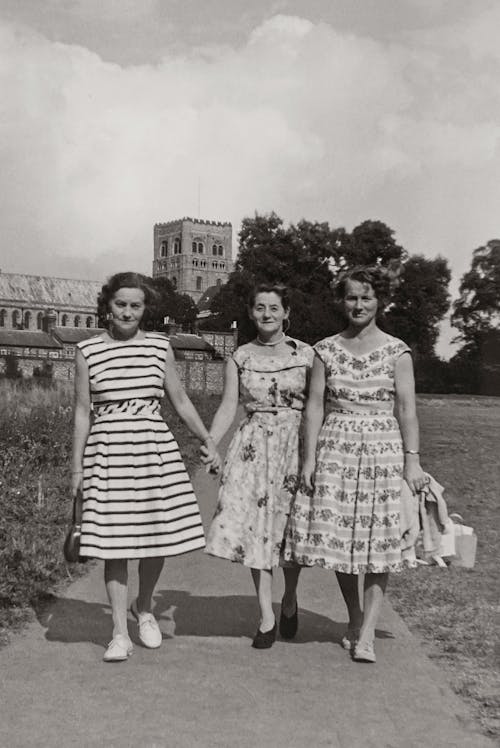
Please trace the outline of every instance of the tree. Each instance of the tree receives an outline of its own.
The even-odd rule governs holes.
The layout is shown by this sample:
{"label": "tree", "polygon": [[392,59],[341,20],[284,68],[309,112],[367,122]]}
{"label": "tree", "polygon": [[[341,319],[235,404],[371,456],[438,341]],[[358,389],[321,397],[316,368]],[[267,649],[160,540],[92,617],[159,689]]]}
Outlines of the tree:
{"label": "tree", "polygon": [[471,268],[462,278],[459,289],[460,297],[453,305],[452,324],[460,330],[459,338],[467,344],[472,344],[483,334],[491,330],[499,329],[500,321],[500,240],[491,240],[484,246],[477,248],[473,253]]}
{"label": "tree", "polygon": [[191,328],[196,319],[197,313],[197,309],[196,305],[190,296],[186,294],[179,294],[175,289],[170,280],[165,277],[153,278],[153,285],[159,296],[159,302],[156,306],[152,323],[153,327],[158,330],[164,328],[164,319],[167,317],[183,327]]}
{"label": "tree", "polygon": [[336,236],[326,223],[313,223],[302,220],[297,226],[283,227],[283,221],[274,212],[267,216],[258,215],[243,220],[239,236],[240,248],[234,270],[227,283],[214,298],[211,309],[215,316],[210,325],[216,329],[229,329],[231,322],[237,320],[241,343],[255,335],[246,311],[246,300],[253,285],[262,282],[286,284],[291,289],[292,303],[290,322],[290,334],[307,341],[313,341],[330,333],[332,327],[342,325],[335,305],[331,289],[332,273],[329,266],[338,259],[338,245]]}
{"label": "tree", "polygon": [[303,221],[285,228],[281,219],[274,213],[244,219],[240,233],[240,252],[229,281],[214,298],[211,309],[215,316],[209,323],[212,329],[227,330],[234,319],[238,322],[240,342],[250,339],[255,333],[246,313],[245,302],[251,287],[260,281],[285,283],[291,290],[290,334],[311,343],[340,331],[345,324],[332,292],[332,283],[342,269],[360,264],[377,264],[393,269],[399,266],[401,282],[385,321],[387,329],[405,340],[419,354],[426,356],[431,353],[438,334],[437,325],[449,306],[447,287],[450,277],[446,261],[440,258],[429,260],[423,257],[410,257],[395,240],[393,230],[380,221],[364,221],[349,234],[344,228],[331,229],[327,223]]}
{"label": "tree", "polygon": [[459,331],[459,339],[464,345],[450,361],[450,371],[456,390],[471,393],[500,395],[500,240],[491,240],[484,246],[477,248],[473,253],[471,268],[462,278],[459,289],[460,296],[453,306],[452,323]]}
{"label": "tree", "polygon": [[410,346],[417,358],[427,358],[433,355],[439,333],[438,324],[451,306],[447,288],[451,277],[447,262],[444,258],[428,259],[420,255],[409,256],[402,266],[399,284],[394,292],[391,306],[385,316],[386,322],[384,326],[393,334],[402,339]]}

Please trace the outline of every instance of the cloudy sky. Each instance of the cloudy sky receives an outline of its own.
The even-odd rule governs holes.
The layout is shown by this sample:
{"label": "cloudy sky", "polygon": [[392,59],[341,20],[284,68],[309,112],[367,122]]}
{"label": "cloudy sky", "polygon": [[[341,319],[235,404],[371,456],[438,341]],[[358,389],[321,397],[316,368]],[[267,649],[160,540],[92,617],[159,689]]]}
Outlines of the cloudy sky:
{"label": "cloudy sky", "polygon": [[295,0],[47,0],[0,0],[0,74],[2,85],[0,128],[1,227],[0,268],[7,272],[28,272],[99,279],[114,271],[130,267],[150,272],[153,223],[187,215],[198,216],[198,191],[201,217],[232,221],[236,234],[242,217],[274,210],[287,221],[319,220],[350,229],[366,218],[384,220],[409,252],[446,256],[453,270],[455,293],[459,278],[469,266],[473,249],[500,235],[500,44],[500,5],[497,0]]}

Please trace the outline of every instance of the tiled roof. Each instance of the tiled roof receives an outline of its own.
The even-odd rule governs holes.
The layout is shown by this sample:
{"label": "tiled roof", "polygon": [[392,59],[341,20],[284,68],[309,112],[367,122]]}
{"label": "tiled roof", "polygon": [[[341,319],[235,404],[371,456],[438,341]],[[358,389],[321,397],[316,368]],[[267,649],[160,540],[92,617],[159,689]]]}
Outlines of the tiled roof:
{"label": "tiled roof", "polygon": [[200,313],[205,312],[210,312],[210,308],[214,297],[220,289],[220,287],[216,285],[213,285],[207,288],[197,303],[197,307]]}
{"label": "tiled roof", "polygon": [[98,294],[103,284],[95,281],[80,280],[0,272],[0,303],[18,303],[24,306],[65,307],[73,309],[87,309],[92,312],[96,310]]}
{"label": "tiled roof", "polygon": [[56,326],[54,328],[54,333],[58,340],[67,344],[75,344],[94,336],[103,333],[105,330],[101,328],[80,328]]}
{"label": "tiled roof", "polygon": [[16,330],[12,330],[0,329],[0,346],[30,347],[37,348],[46,348],[61,349],[62,345],[47,333],[40,331]]}
{"label": "tiled roof", "polygon": [[189,350],[214,351],[215,349],[209,343],[199,336],[194,334],[182,333],[177,333],[169,337],[171,344],[174,349],[185,350]]}

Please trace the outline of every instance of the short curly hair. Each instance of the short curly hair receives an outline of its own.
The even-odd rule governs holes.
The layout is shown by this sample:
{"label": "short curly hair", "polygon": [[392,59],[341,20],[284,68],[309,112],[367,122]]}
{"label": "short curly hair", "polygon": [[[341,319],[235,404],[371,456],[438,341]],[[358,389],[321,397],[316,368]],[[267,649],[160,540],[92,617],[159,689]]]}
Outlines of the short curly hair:
{"label": "short curly hair", "polygon": [[157,292],[153,285],[152,279],[142,274],[130,271],[117,273],[110,277],[107,282],[103,285],[98,296],[98,311],[99,323],[107,327],[109,323],[107,319],[107,315],[109,311],[109,304],[111,300],[118,291],[123,288],[131,288],[143,290],[145,302],[145,311],[141,323],[141,327],[154,318],[157,309],[159,297]]}
{"label": "short curly hair", "polygon": [[259,283],[254,286],[249,293],[247,300],[247,304],[249,309],[253,307],[256,298],[259,293],[275,293],[281,300],[282,305],[286,312],[290,310],[290,301],[288,288],[284,284],[276,283],[278,284],[266,283]]}
{"label": "short curly hair", "polygon": [[354,281],[370,285],[373,289],[375,296],[379,303],[379,311],[382,312],[385,307],[391,302],[393,279],[388,271],[384,268],[377,266],[356,266],[342,272],[339,276],[334,285],[334,292],[338,302],[342,302],[345,296],[348,281]]}

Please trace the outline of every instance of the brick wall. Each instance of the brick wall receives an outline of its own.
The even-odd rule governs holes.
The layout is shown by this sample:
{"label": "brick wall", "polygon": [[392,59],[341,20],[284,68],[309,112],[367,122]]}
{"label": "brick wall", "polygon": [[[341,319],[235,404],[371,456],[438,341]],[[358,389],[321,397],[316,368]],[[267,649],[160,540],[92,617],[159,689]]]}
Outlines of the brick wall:
{"label": "brick wall", "polygon": [[[223,389],[223,383],[224,361],[176,361],[176,367],[181,381],[188,392],[206,392],[212,394],[221,394]],[[72,380],[74,376],[74,364],[73,360],[64,361],[45,358],[45,359],[21,356],[15,356],[19,369],[25,378],[33,377],[34,369],[41,368],[45,360],[51,362],[53,373],[53,377],[57,379]],[[0,356],[0,374],[5,373],[6,357]]]}

